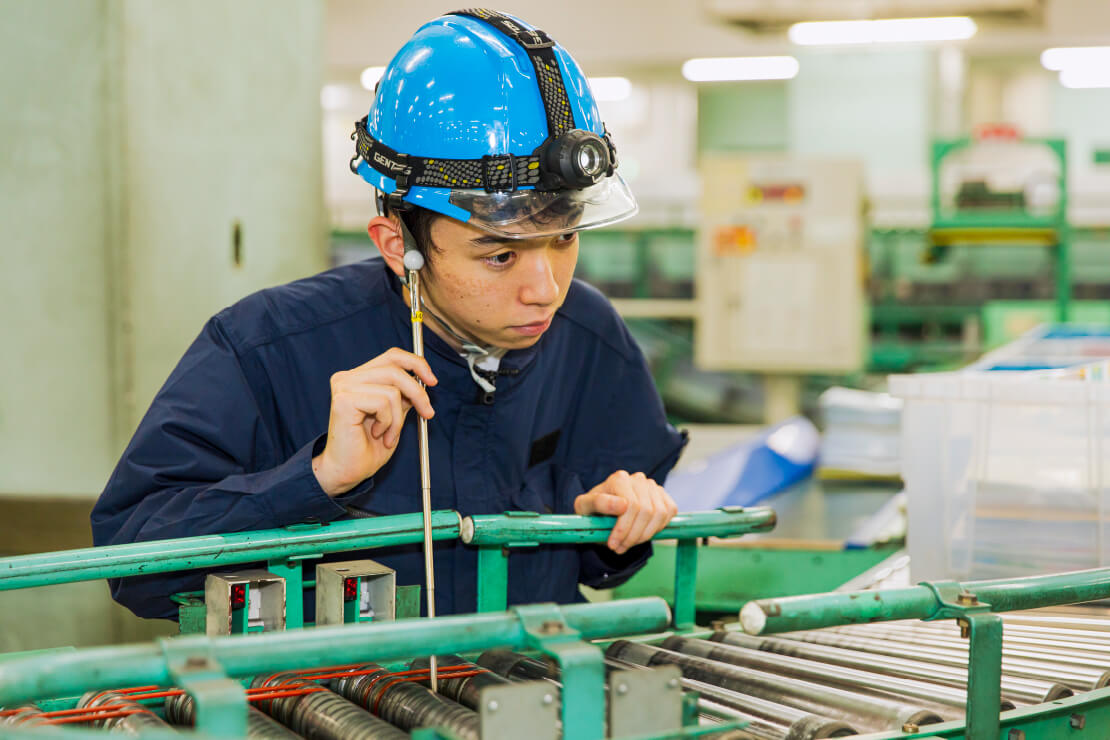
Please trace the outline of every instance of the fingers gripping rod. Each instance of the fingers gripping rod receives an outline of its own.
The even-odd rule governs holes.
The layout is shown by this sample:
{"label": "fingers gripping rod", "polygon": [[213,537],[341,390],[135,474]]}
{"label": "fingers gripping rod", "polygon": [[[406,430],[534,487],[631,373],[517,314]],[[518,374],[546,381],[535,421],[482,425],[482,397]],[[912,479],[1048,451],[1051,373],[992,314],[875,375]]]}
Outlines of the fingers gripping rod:
{"label": "fingers gripping rod", "polygon": [[[430,463],[427,419],[418,415],[419,450],[424,538],[424,556],[428,618],[435,617],[435,590],[431,517],[430,480]],[[414,354],[424,359],[423,332],[423,316],[420,291],[419,270],[424,266],[424,259],[421,253],[415,250],[406,250],[404,257],[404,266],[407,273],[407,280],[410,297]],[[430,656],[430,683],[433,693],[438,689],[436,656]],[[417,381],[423,389],[424,383],[417,376]]]}

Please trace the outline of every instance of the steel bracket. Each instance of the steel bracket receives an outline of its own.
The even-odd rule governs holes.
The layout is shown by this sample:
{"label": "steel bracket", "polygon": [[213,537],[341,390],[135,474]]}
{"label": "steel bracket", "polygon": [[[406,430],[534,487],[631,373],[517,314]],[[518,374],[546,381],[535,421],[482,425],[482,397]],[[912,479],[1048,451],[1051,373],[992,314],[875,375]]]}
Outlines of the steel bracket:
{"label": "steel bracket", "polygon": [[605,736],[605,712],[604,665],[602,652],[597,646],[582,641],[580,633],[567,624],[560,609],[555,604],[538,604],[516,607],[512,610],[521,621],[527,636],[528,645],[554,658],[560,667],[563,686],[561,707],[564,737],[586,740],[599,740]]}
{"label": "steel bracket", "polygon": [[997,740],[1000,731],[1001,673],[1003,623],[998,615],[991,612],[991,605],[978,600],[975,594],[967,591],[958,583],[950,581],[932,583],[926,582],[920,583],[933,593],[938,603],[936,611],[923,622],[954,618],[960,626],[962,637],[969,638],[968,659],[968,698],[966,712],[966,740]]}
{"label": "steel bracket", "polygon": [[175,684],[193,698],[196,706],[196,718],[195,729],[196,733],[222,737],[245,737],[247,732],[247,702],[245,690],[239,682],[228,678],[224,670],[212,655],[210,645],[190,638],[162,638],[159,642],[166,659],[169,675]]}
{"label": "steel bracket", "polygon": [[919,584],[932,592],[937,601],[938,605],[934,613],[921,621],[935,621],[945,619],[960,619],[972,614],[991,612],[991,604],[979,601],[976,595],[965,590],[962,585],[954,581],[938,581],[936,582],[923,582]]}

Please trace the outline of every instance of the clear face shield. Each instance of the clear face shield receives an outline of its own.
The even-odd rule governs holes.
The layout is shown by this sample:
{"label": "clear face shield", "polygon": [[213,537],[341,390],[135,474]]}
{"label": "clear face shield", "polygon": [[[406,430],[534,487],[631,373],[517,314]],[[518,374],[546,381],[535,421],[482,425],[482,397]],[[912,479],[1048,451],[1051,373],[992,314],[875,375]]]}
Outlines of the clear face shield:
{"label": "clear face shield", "polygon": [[467,223],[491,234],[509,239],[530,239],[547,237],[601,227],[627,219],[636,214],[638,209],[634,196],[621,176],[615,173],[581,190],[540,191],[532,189],[503,192],[487,192],[483,190],[458,190],[451,193],[449,202],[471,214]]}

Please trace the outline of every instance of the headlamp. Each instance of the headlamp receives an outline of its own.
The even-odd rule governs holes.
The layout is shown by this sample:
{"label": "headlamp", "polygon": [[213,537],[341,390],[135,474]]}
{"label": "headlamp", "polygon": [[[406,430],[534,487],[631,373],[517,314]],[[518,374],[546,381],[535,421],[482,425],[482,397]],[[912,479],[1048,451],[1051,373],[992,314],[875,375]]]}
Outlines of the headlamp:
{"label": "headlamp", "polygon": [[541,146],[538,152],[545,189],[582,189],[595,184],[604,177],[612,174],[615,165],[608,142],[592,132],[579,129],[573,129],[557,137],[550,139]]}

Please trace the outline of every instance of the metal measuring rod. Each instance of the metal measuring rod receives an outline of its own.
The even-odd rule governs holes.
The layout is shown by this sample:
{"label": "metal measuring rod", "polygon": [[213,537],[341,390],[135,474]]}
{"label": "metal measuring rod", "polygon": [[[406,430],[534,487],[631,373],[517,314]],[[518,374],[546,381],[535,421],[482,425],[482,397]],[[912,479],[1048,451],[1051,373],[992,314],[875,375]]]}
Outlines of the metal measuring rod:
{"label": "metal measuring rod", "polygon": [[[427,600],[427,613],[429,618],[435,617],[433,549],[431,517],[430,480],[430,464],[427,419],[417,414],[418,425],[424,540],[424,554]],[[419,271],[424,265],[423,255],[414,249],[406,249],[403,260],[406,271],[410,298],[414,354],[424,359],[423,332],[423,317],[419,278]],[[430,674],[430,685],[433,692],[438,690],[436,657],[432,655],[429,662]],[[417,381],[424,389],[424,382],[417,376]]]}

